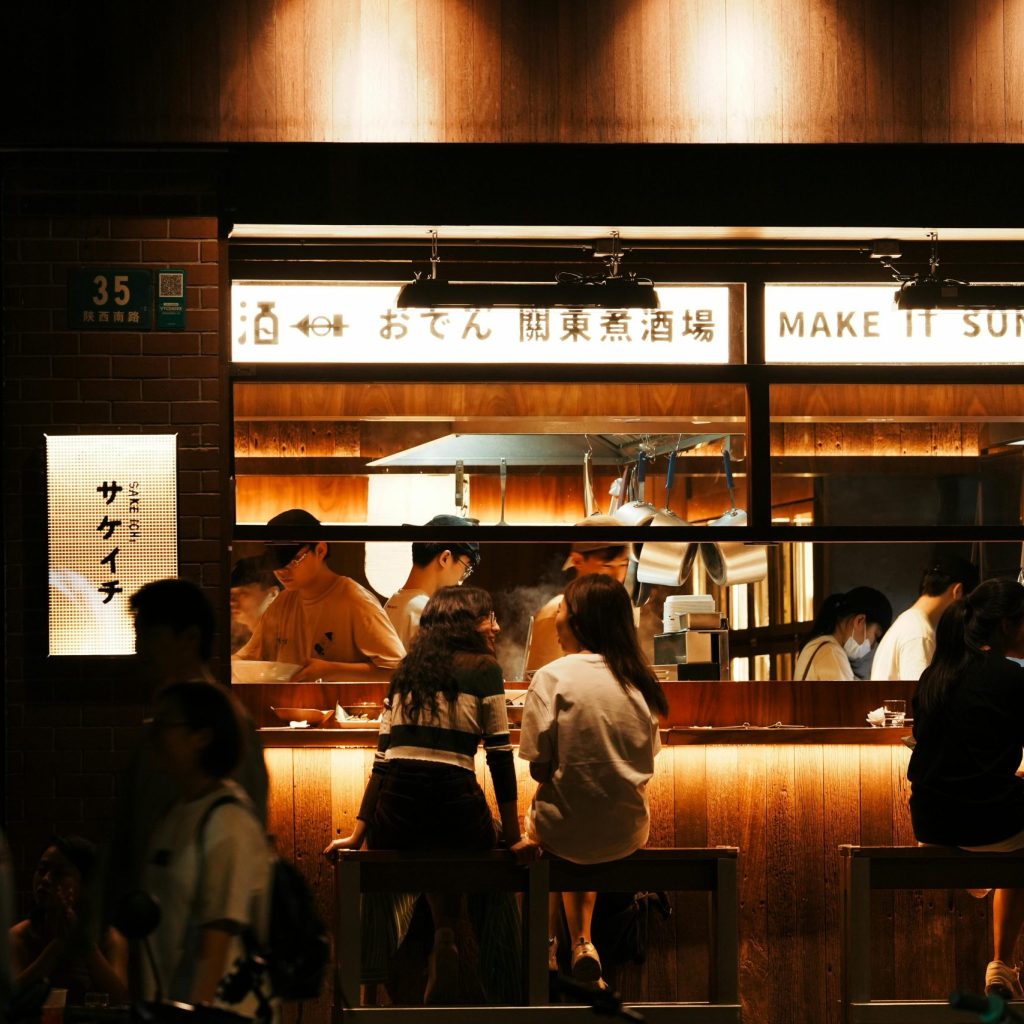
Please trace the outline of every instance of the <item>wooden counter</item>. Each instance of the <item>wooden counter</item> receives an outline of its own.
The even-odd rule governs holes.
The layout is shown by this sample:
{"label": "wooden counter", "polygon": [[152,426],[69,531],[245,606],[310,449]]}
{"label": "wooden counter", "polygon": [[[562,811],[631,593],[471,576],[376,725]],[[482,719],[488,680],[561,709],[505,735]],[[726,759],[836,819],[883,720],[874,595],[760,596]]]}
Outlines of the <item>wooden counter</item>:
{"label": "wooden counter", "polygon": [[[873,729],[845,722],[880,704],[882,697],[909,697],[913,684],[678,683],[668,687],[674,720],[695,720],[694,707],[704,718],[737,720],[740,707],[767,723],[793,720],[782,708],[799,708],[810,717],[824,716],[830,707],[833,721],[801,730],[668,728],[648,792],[652,815],[650,846],[736,845],[740,850],[740,987],[746,1024],[812,1020],[838,1024],[839,976],[839,844],[885,845],[914,843],[908,809],[906,729]],[[271,780],[271,825],[285,853],[295,857],[316,886],[323,914],[331,919],[333,877],[319,854],[330,838],[350,831],[373,756],[373,730],[286,730],[264,732]],[[955,986],[980,990],[989,953],[990,904],[960,892],[877,893],[873,901],[873,966],[877,996],[942,999]],[[648,963],[623,972],[618,983],[627,997],[656,1001],[706,999],[707,955],[703,896],[673,895],[675,914],[666,922],[653,916]],[[524,762],[517,761],[521,808],[525,810],[534,788]],[[492,803],[493,795],[482,755],[477,760],[477,776]],[[308,1007],[307,1021],[326,1022],[326,1008]]]}

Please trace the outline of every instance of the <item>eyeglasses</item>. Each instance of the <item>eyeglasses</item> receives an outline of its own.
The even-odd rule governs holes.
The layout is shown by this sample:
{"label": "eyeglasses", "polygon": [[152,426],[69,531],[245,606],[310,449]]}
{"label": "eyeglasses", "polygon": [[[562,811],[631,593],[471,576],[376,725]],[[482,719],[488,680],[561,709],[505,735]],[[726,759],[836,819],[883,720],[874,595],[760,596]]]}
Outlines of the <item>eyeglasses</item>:
{"label": "eyeglasses", "polygon": [[491,611],[488,615],[481,617],[480,621],[480,625],[483,626],[487,625],[493,628],[498,625],[497,617],[495,612]]}
{"label": "eyeglasses", "polygon": [[461,556],[457,560],[459,565],[463,566],[463,571],[458,582],[461,584],[468,580],[475,570],[476,566],[472,561],[468,559],[464,562]]}
{"label": "eyeglasses", "polygon": [[293,570],[312,552],[311,548],[307,547],[283,566],[275,571],[289,571]]}

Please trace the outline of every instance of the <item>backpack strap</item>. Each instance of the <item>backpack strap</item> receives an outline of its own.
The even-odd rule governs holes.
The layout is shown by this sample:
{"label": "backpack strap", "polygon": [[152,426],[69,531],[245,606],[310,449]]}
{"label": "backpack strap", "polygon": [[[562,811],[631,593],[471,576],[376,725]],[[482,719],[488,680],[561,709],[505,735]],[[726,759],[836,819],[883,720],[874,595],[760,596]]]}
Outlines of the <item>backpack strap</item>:
{"label": "backpack strap", "polygon": [[809,673],[812,664],[814,660],[820,652],[828,643],[828,637],[822,638],[822,642],[818,644],[806,665],[803,673],[800,678],[800,681],[805,681]]}
{"label": "backpack strap", "polygon": [[196,882],[194,890],[190,917],[194,920],[198,912],[206,861],[205,846],[205,831],[209,820],[216,809],[227,804],[242,804],[235,796],[230,794],[225,794],[212,802],[204,811],[197,824],[195,834],[198,855],[197,859]]}

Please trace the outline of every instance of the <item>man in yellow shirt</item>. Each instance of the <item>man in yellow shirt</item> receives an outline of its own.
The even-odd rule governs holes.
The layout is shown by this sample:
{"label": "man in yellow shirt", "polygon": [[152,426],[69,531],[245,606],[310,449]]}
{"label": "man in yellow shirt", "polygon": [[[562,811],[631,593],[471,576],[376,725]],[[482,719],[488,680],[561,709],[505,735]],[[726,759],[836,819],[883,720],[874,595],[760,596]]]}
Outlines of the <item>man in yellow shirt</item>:
{"label": "man in yellow shirt", "polygon": [[[291,681],[356,681],[387,680],[406,653],[395,631],[374,595],[351,579],[335,573],[328,565],[329,544],[314,539],[301,543],[268,544],[266,559],[283,590],[262,616],[250,640],[234,656],[244,660],[276,661],[300,666]],[[320,522],[304,509],[291,509],[272,518],[267,525],[292,528],[297,536],[316,538],[320,532]]]}

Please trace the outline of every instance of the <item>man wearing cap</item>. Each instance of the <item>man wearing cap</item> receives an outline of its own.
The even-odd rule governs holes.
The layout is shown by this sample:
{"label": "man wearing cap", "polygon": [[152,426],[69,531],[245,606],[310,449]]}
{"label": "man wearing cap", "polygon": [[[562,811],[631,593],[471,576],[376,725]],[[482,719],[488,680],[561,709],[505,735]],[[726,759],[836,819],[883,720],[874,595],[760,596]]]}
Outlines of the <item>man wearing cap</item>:
{"label": "man wearing cap", "polygon": [[329,544],[314,539],[320,535],[320,522],[306,510],[292,509],[273,517],[266,525],[291,529],[295,535],[313,538],[301,543],[272,543],[267,547],[266,561],[284,590],[265,611],[250,639],[234,656],[244,660],[262,660],[296,664],[300,666],[291,681],[342,680],[387,680],[406,652],[375,596],[351,579],[337,574],[327,565]]}
{"label": "man wearing cap", "polygon": [[[573,571],[579,576],[602,574],[611,576],[621,583],[625,582],[632,547],[629,543],[618,544],[601,540],[592,542],[584,541],[574,543],[562,571]],[[563,597],[559,593],[534,615],[531,625],[526,657],[525,672],[531,672],[561,657],[566,653],[559,644],[554,622]],[[594,515],[574,525],[607,528],[613,531],[622,528],[622,523],[608,515]]]}
{"label": "man wearing cap", "polygon": [[931,661],[935,648],[935,629],[942,614],[953,602],[962,598],[977,586],[979,579],[978,569],[970,562],[953,554],[938,557],[923,574],[918,598],[913,605],[898,616],[877,646],[872,665],[871,678],[875,680],[918,680]]}
{"label": "man wearing cap", "polygon": [[[405,583],[385,604],[384,609],[404,646],[408,649],[419,628],[421,614],[428,601],[439,588],[462,584],[472,573],[480,562],[480,545],[473,542],[413,542],[412,547],[412,567]],[[454,515],[437,515],[424,525],[428,527],[462,527],[477,522]]]}

